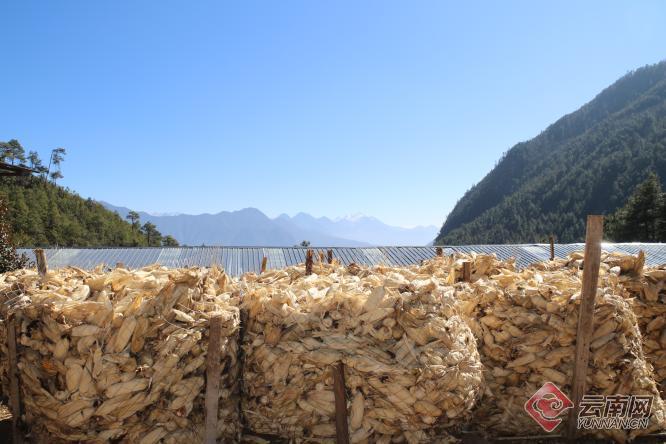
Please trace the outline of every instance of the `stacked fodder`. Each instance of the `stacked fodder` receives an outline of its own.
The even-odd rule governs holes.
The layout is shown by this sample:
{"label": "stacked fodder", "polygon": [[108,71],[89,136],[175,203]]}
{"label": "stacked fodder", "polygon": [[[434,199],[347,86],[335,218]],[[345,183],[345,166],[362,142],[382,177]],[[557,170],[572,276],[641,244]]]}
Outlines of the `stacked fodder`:
{"label": "stacked fodder", "polygon": [[397,268],[380,266],[376,266],[372,270],[379,273],[397,273],[402,275],[411,280],[417,279],[422,279],[426,276],[432,277],[437,279],[443,284],[452,284],[462,281],[463,277],[463,262],[469,262],[471,266],[470,281],[474,282],[481,278],[498,273],[504,269],[515,270],[515,261],[513,258],[507,261],[501,261],[494,255],[472,253],[470,254],[457,254],[448,256],[436,257],[424,261],[420,264]]}
{"label": "stacked fodder", "polygon": [[[619,283],[624,289],[623,296],[630,299],[630,303],[637,318],[642,337],[642,346],[647,362],[653,366],[655,378],[663,398],[666,393],[666,265],[649,269],[645,267],[645,256],[642,251],[636,256],[617,253],[603,253],[601,260],[601,274],[608,276],[609,281],[615,284]],[[577,268],[582,267],[583,252],[572,253],[567,259],[558,260],[556,264],[550,264],[551,269],[568,267]]]}
{"label": "stacked fodder", "polygon": [[25,419],[35,438],[46,437],[72,441],[107,442],[113,440],[128,442],[157,443],[201,442],[203,438],[205,377],[209,322],[212,316],[222,316],[224,325],[221,355],[225,362],[220,384],[219,438],[230,440],[239,439],[238,395],[237,391],[239,314],[235,285],[220,270],[190,269],[169,270],[152,266],[136,272],[118,269],[108,273],[89,273],[73,268],[49,273],[43,284],[34,271],[21,271],[4,277],[4,293],[22,290],[22,296],[11,309],[18,322],[20,384],[25,410]]}
{"label": "stacked fodder", "polygon": [[387,267],[377,272],[355,266],[324,265],[318,264],[313,275],[305,276],[303,266],[246,277],[248,288],[241,305],[248,313],[248,323],[243,342],[244,356],[242,410],[247,426],[253,431],[287,438],[329,440],[335,436],[332,366],[342,361],[348,402],[349,430],[352,442],[427,442],[434,425],[444,427],[460,424],[468,415],[482,389],[482,370],[474,339],[469,328],[453,308],[453,288],[443,286],[429,274],[406,276]]}
{"label": "stacked fodder", "polygon": [[[575,344],[580,303],[581,273],[575,269],[543,270],[548,267],[533,267],[518,273],[508,269],[477,282],[472,286],[460,284],[457,296],[461,301],[461,311],[467,315],[472,330],[479,341],[479,350],[486,372],[487,391],[476,412],[474,421],[477,426],[499,435],[537,435],[541,430],[536,422],[523,411],[524,404],[546,382],[554,382],[565,394],[570,393],[575,355]],[[596,299],[590,361],[587,376],[587,395],[647,395],[653,397],[652,411],[648,428],[626,432],[622,430],[596,430],[591,433],[621,442],[641,434],[663,429],[665,410],[648,364],[644,358],[637,321],[629,303],[621,296],[622,288],[612,283],[604,272]]]}
{"label": "stacked fodder", "polygon": [[616,255],[610,256],[605,260],[614,276],[627,292],[627,296],[633,298],[632,303],[633,309],[637,317],[642,336],[643,349],[647,360],[653,367],[656,379],[662,395],[666,394],[666,266],[657,267],[649,269],[644,268],[644,255],[642,251],[637,257],[628,255],[620,256]]}

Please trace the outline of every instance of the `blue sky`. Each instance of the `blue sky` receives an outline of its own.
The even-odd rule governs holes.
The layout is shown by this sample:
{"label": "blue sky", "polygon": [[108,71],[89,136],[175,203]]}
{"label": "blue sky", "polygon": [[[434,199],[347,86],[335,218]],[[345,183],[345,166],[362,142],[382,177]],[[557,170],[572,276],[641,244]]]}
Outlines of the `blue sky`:
{"label": "blue sky", "polygon": [[15,138],[44,155],[58,145],[68,150],[62,183],[82,195],[145,211],[198,213],[256,207],[271,216],[302,211],[332,217],[361,211],[395,225],[441,224],[459,197],[491,169],[502,153],[519,141],[530,139],[562,115],[573,111],[629,70],[666,59],[666,3],[658,1],[624,2],[425,2],[354,1],[132,2],[54,2],[4,1],[0,7],[2,22],[0,86],[0,140]]}

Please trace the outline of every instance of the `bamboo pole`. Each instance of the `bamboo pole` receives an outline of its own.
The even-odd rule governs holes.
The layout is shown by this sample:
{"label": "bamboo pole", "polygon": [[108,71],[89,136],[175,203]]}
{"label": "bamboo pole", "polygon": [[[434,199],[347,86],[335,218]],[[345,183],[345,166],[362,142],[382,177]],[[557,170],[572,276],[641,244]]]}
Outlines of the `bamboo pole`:
{"label": "bamboo pole", "polygon": [[553,261],[555,257],[554,242],[554,236],[552,235],[549,236],[550,252],[550,260]]}
{"label": "bamboo pole", "polygon": [[261,266],[261,273],[264,273],[266,271],[267,263],[267,258],[265,255],[262,259]]}
{"label": "bamboo pole", "polygon": [[39,275],[43,279],[47,272],[47,263],[45,253],[43,249],[35,249],[34,252],[36,259],[36,263]]}
{"label": "bamboo pole", "polygon": [[222,316],[217,315],[210,318],[208,348],[206,359],[206,383],[205,406],[205,433],[204,444],[213,444],[217,442],[217,431],[219,403],[219,392],[221,369],[221,347],[222,325]]}
{"label": "bamboo pole", "polygon": [[593,333],[594,307],[599,275],[601,251],[601,242],[603,234],[603,216],[597,215],[589,215],[587,221],[581,296],[577,329],[574,369],[571,392],[573,407],[569,414],[568,431],[568,439],[575,440],[578,431],[577,421],[580,404],[586,389],[586,378],[589,362],[591,337]]}
{"label": "bamboo pole", "polygon": [[349,435],[347,415],[347,403],[344,376],[344,364],[341,361],[332,367],[334,387],[335,407],[336,444],[349,444]]}
{"label": "bamboo pole", "polygon": [[313,253],[311,249],[308,249],[306,253],[305,269],[305,273],[306,275],[310,275],[312,274],[313,260]]}
{"label": "bamboo pole", "polygon": [[462,262],[463,268],[463,281],[466,282],[471,282],[471,262],[467,261]]}

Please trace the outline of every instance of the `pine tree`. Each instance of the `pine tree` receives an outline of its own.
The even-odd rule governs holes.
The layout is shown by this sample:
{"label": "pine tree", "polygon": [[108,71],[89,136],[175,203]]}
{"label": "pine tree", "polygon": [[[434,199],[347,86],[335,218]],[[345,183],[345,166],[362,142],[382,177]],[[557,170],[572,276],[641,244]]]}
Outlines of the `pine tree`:
{"label": "pine tree", "polygon": [[638,185],[623,207],[618,210],[610,219],[608,225],[609,234],[615,241],[626,242],[655,242],[659,240],[664,221],[660,219],[663,212],[663,195],[659,179],[656,174],[650,173],[647,179]]}
{"label": "pine tree", "polygon": [[0,143],[0,160],[7,161],[14,165],[17,160],[19,164],[26,162],[25,154],[25,150],[17,139],[12,139],[7,142]]}
{"label": "pine tree", "polygon": [[137,211],[130,210],[126,217],[130,222],[134,231],[138,231],[140,228],[140,216]]}
{"label": "pine tree", "polygon": [[162,236],[160,232],[159,232],[154,224],[150,222],[146,222],[142,227],[142,231],[145,237],[148,246],[161,246]]}
{"label": "pine tree", "polygon": [[662,242],[666,242],[666,192],[663,192],[658,207],[657,237],[657,241]]}
{"label": "pine tree", "polygon": [[170,235],[166,235],[162,240],[162,245],[166,247],[174,247],[179,246],[179,244],[177,240],[172,236]]}

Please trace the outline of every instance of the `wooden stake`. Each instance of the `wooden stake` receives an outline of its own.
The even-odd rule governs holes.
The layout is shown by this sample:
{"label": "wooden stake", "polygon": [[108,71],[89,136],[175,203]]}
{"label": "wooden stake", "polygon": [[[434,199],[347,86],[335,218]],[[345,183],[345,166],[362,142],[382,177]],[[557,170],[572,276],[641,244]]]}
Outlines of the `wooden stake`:
{"label": "wooden stake", "polygon": [[332,249],[328,249],[327,252],[327,260],[328,264],[332,264],[333,260],[333,251]]}
{"label": "wooden stake", "polygon": [[22,436],[19,424],[21,414],[20,407],[20,394],[18,376],[18,362],[16,336],[16,321],[14,316],[11,314],[7,321],[8,370],[9,375],[10,391],[9,396],[10,408],[12,415],[12,428],[13,444],[20,444],[22,441]]}
{"label": "wooden stake", "polygon": [[443,251],[442,247],[436,247],[436,256],[438,257],[442,257],[443,255]]}
{"label": "wooden stake", "polygon": [[471,282],[471,262],[467,261],[462,262],[463,268],[463,281],[466,282]]}
{"label": "wooden stake", "polygon": [[36,259],[36,263],[39,275],[43,278],[44,278],[47,272],[47,263],[45,253],[43,249],[35,249],[34,252]]}
{"label": "wooden stake", "polygon": [[313,260],[313,253],[311,249],[308,249],[306,253],[305,272],[306,275],[310,275],[312,274]]}
{"label": "wooden stake", "polygon": [[264,256],[262,259],[261,266],[261,273],[264,273],[266,271],[267,261],[267,257]]}
{"label": "wooden stake", "polygon": [[554,242],[554,236],[552,235],[549,236],[550,250],[550,260],[553,261],[555,257]]}
{"label": "wooden stake", "polygon": [[210,318],[208,348],[206,360],[206,383],[205,406],[205,433],[204,444],[213,444],[217,442],[217,431],[219,400],[219,390],[221,371],[221,347],[222,325],[222,316],[218,315]]}
{"label": "wooden stake", "polygon": [[332,369],[334,385],[335,407],[336,442],[338,444],[349,444],[349,438],[347,414],[347,403],[344,376],[344,364],[340,361],[338,364],[333,366]]}
{"label": "wooden stake", "polygon": [[591,215],[587,217],[586,240],[584,258],[583,277],[577,331],[574,368],[573,378],[571,388],[571,398],[574,406],[570,412],[568,426],[568,438],[574,441],[578,432],[577,421],[580,403],[586,389],[586,378],[589,362],[590,346],[593,330],[594,307],[599,275],[601,250],[601,242],[603,234],[603,216],[597,215]]}

